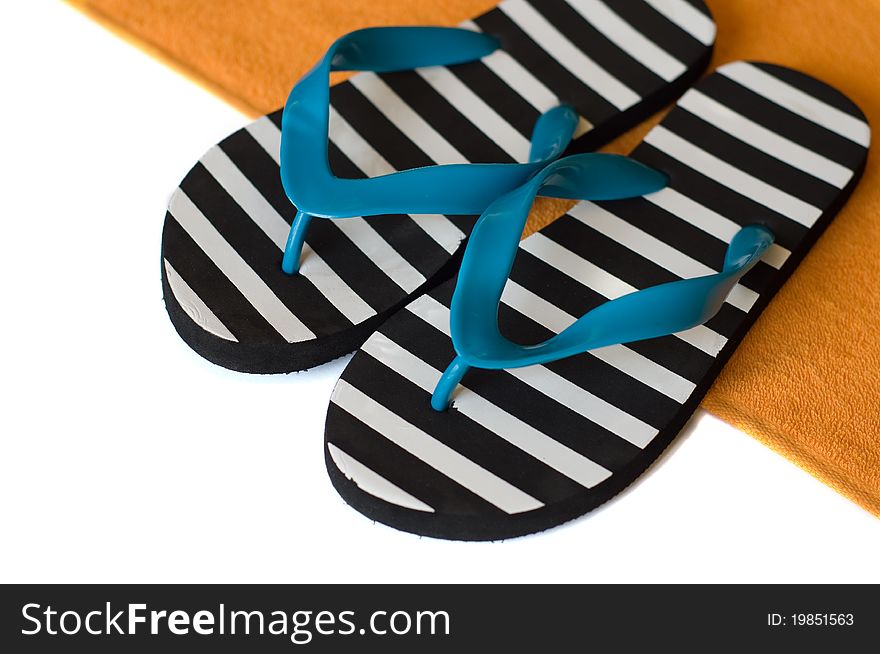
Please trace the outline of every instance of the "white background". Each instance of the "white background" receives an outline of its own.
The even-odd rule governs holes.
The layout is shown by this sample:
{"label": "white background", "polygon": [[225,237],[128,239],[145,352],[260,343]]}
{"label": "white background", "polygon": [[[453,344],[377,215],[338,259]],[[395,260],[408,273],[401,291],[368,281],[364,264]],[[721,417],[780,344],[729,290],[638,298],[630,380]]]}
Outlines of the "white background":
{"label": "white background", "polygon": [[160,281],[160,238],[166,202],[171,190],[205,149],[244,123],[246,117],[61,3],[42,1],[0,5],[2,229],[0,268],[3,296],[0,434],[0,582],[397,582],[880,581],[880,521],[745,435],[700,411],[676,444],[641,481],[589,517],[539,535],[501,543],[464,544],[423,539],[373,523],[342,503],[326,477],[322,452],[323,419],[331,389],[346,360],[305,373],[262,378],[229,372],[201,360],[177,337],[164,311]]}

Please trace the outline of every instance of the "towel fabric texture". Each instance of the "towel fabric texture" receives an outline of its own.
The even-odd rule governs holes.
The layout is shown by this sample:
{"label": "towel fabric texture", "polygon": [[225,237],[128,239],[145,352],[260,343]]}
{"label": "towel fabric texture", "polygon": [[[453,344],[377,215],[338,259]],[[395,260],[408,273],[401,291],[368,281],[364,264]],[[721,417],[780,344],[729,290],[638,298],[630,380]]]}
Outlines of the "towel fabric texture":
{"label": "towel fabric texture", "polygon": [[[880,216],[880,164],[871,155],[862,183],[824,236],[760,318],[702,403],[709,411],[750,434],[874,514],[880,516]],[[439,2],[389,0],[69,0],[77,7],[254,116],[280,108],[291,86],[317,60],[336,37],[354,29],[375,25],[455,24],[484,12],[496,4],[495,0],[446,0]],[[708,0],[718,26],[718,39],[712,66],[736,59],[765,60],[799,69],[840,89],[861,107],[876,130],[880,128],[880,41],[877,37],[880,3],[874,0]],[[531,232],[562,214],[571,205],[561,200],[540,200],[528,225]],[[627,153],[659,119],[657,115],[609,145],[605,151]]]}

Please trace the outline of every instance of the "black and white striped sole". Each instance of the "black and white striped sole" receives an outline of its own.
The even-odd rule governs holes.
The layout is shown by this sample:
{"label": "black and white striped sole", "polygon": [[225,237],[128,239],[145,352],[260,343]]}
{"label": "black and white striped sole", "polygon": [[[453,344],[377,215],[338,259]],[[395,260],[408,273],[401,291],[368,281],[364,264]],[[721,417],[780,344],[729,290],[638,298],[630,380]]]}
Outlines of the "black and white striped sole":
{"label": "black and white striped sole", "polygon": [[[172,195],[163,233],[163,289],[168,312],[181,337],[205,358],[231,369],[260,373],[284,372],[308,368],[355,350],[383,320],[415,297],[455,274],[461,244],[472,227],[474,216],[402,215],[314,221],[309,230],[300,275],[291,278],[280,271],[282,253],[295,211],[283,192],[279,177],[280,112],[275,112],[233,134],[203,156]],[[573,148],[580,151],[596,148],[679,96],[707,66],[715,33],[714,24],[701,0],[508,0],[465,26],[498,36],[504,48],[476,63],[390,74],[361,73],[331,89],[329,160],[336,176],[369,177],[404,169],[442,163],[527,161],[531,131],[540,114],[561,103],[573,104],[582,117]]]}
{"label": "black and white striped sole", "polygon": [[370,518],[407,531],[441,538],[476,540],[501,539],[543,530],[580,516],[612,497],[639,476],[677,435],[744,334],[849,196],[864,167],[871,132],[861,111],[839,92],[799,72],[767,64],[740,62],[728,64],[687,92],[659,126],[653,129],[631,156],[668,173],[671,185],[656,194],[633,200],[577,204],[567,215],[523,241],[499,313],[503,333],[519,343],[537,342],[563,330],[582,314],[606,300],[647,286],[719,271],[728,241],[743,224],[768,225],[778,240],[729,297],[722,310],[704,325],[671,336],[599,349],[550,364],[503,371],[470,371],[456,391],[451,410],[440,414],[429,407],[430,392],[454,355],[448,332],[452,280],[413,301],[372,335],[349,363],[334,391],[326,422],[326,460],[331,479],[345,500]]}

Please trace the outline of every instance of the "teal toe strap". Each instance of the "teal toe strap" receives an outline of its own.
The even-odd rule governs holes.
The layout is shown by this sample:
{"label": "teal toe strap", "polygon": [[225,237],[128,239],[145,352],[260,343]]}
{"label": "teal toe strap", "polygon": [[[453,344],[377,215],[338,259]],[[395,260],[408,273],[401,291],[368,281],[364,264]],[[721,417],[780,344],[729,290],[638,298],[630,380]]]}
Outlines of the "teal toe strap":
{"label": "teal toe strap", "polygon": [[432,408],[442,411],[448,407],[453,390],[470,367],[489,369],[513,368],[546,363],[604,346],[648,339],[682,331],[703,323],[715,315],[738,280],[754,266],[773,241],[773,233],[761,226],[747,226],[740,230],[729,245],[721,273],[663,284],[629,294],[603,304],[588,312],[559,334],[537,345],[520,345],[505,338],[499,331],[498,312],[503,290],[511,270],[530,207],[536,195],[601,200],[640,195],[658,190],[666,184],[662,175],[626,158],[589,154],[571,157],[554,162],[523,186],[498,199],[482,215],[476,224],[466,249],[451,307],[451,337],[457,356],[441,377],[431,400]]}
{"label": "teal toe strap", "polygon": [[436,65],[449,65],[478,60],[500,47],[496,39],[484,34],[455,28],[413,27],[409,28],[369,28],[353,32],[337,40],[313,69],[296,84],[289,95],[282,117],[281,160],[281,179],[286,194],[298,210],[285,251],[282,269],[291,274],[297,271],[307,228],[312,217],[335,218],[413,213],[458,215],[479,214],[500,195],[522,184],[550,161],[560,156],[572,139],[578,118],[572,107],[563,106],[550,110],[538,120],[534,131],[529,164],[450,164],[411,169],[367,179],[344,179],[333,176],[327,157],[329,126],[329,80],[331,71],[348,70],[386,72]]}

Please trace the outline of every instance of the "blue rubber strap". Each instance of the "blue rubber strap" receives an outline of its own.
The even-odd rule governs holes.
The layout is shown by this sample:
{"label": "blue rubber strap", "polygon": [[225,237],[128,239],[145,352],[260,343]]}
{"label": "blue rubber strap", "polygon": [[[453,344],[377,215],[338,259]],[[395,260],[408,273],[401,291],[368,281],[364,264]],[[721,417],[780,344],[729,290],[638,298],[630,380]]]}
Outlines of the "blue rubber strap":
{"label": "blue rubber strap", "polygon": [[331,71],[348,70],[387,72],[434,65],[449,65],[476,60],[495,51],[500,46],[495,39],[484,34],[455,28],[411,27],[407,28],[369,28],[353,32],[337,40],[313,69],[296,84],[289,95],[282,117],[281,158],[281,179],[286,194],[298,210],[288,241],[283,268],[290,274],[297,270],[306,231],[311,217],[338,218],[392,214],[439,213],[453,215],[480,214],[496,198],[523,183],[550,161],[561,155],[571,140],[578,118],[574,110],[566,106],[554,108],[541,117],[535,127],[529,164],[453,164],[416,168],[367,179],[344,179],[333,176],[327,157],[329,126],[329,79]]}
{"label": "blue rubber strap", "polygon": [[596,307],[559,334],[537,345],[520,345],[505,338],[499,331],[498,314],[501,296],[511,270],[530,207],[536,195],[581,199],[606,200],[646,194],[661,189],[666,183],[663,175],[626,158],[586,153],[554,162],[523,186],[498,199],[483,214],[474,227],[464,256],[451,306],[450,326],[453,345],[457,355],[436,386],[431,402],[434,409],[445,411],[455,388],[469,368],[502,369],[546,363],[604,346],[648,339],[682,331],[703,323],[717,313],[730,291],[773,242],[773,234],[762,226],[748,226],[741,229],[730,242],[721,273],[663,284],[625,295]]}

